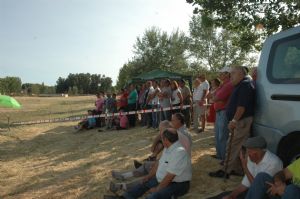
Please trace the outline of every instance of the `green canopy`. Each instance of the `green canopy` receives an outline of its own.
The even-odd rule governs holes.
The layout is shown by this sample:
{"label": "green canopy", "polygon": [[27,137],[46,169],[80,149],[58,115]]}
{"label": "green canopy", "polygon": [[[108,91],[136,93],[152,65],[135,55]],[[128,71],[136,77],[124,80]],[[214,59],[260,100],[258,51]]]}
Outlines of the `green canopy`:
{"label": "green canopy", "polygon": [[21,105],[13,98],[9,96],[5,95],[0,95],[0,107],[13,108],[21,108]]}
{"label": "green canopy", "polygon": [[165,71],[157,69],[146,73],[144,73],[140,75],[133,78],[133,82],[135,80],[145,80],[162,79],[166,78],[173,79],[184,79],[189,78],[192,76],[188,76],[176,73]]}
{"label": "green canopy", "polygon": [[182,75],[182,74],[165,71],[158,69],[156,69],[149,72],[141,74],[133,78],[130,82],[130,83],[143,82],[150,80],[154,80],[165,79],[167,78],[173,80],[177,80],[181,79],[188,80],[190,86],[191,88],[192,82],[192,77],[187,75]]}

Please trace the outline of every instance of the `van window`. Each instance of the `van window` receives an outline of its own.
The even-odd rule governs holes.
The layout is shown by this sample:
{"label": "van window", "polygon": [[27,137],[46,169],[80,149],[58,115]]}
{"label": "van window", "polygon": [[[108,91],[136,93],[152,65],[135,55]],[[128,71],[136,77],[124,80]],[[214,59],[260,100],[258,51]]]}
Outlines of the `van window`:
{"label": "van window", "polygon": [[300,33],[292,36],[276,41],[272,46],[270,55],[267,68],[267,76],[270,82],[280,84],[293,84],[300,83]]}

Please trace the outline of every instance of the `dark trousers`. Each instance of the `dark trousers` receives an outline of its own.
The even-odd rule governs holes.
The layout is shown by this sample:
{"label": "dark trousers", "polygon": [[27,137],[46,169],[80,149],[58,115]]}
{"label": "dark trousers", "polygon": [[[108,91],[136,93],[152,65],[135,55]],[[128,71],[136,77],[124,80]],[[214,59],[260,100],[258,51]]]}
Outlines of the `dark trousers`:
{"label": "dark trousers", "polygon": [[[130,114],[129,116],[128,114],[128,119],[130,127],[135,127],[136,119],[136,114]],[[128,104],[128,111],[136,111],[136,104]]]}
{"label": "dark trousers", "polygon": [[[147,195],[146,199],[171,199],[173,195],[174,196],[182,196],[188,192],[190,186],[190,182],[184,182],[178,183],[172,182],[166,187],[157,192]],[[148,181],[145,183],[139,184],[134,187],[124,194],[123,197],[127,199],[134,199],[138,198],[142,196],[150,189],[157,186],[159,184],[155,176]]]}
{"label": "dark trousers", "polygon": [[184,116],[187,129],[188,128],[190,128],[191,124],[191,111],[190,107],[188,107],[184,109],[183,108],[182,112]]}
{"label": "dark trousers", "polygon": [[[148,112],[150,113],[145,113],[146,120],[148,125],[146,126],[151,127],[152,127],[153,122],[152,117],[152,112]],[[152,105],[146,105],[145,109],[147,110],[151,110],[152,109]]]}

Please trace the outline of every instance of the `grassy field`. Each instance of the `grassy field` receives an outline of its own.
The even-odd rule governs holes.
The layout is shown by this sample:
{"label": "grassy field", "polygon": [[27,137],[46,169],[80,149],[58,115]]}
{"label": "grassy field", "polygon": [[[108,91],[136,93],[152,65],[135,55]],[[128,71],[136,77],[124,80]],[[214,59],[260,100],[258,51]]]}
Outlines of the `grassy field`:
{"label": "grassy field", "polygon": [[[81,133],[74,133],[73,127],[77,122],[60,123],[20,126],[15,126],[9,131],[2,129],[0,133],[0,198],[16,199],[39,198],[103,198],[103,194],[109,194],[108,187],[111,177],[111,169],[129,169],[133,167],[132,163],[134,159],[144,159],[149,153],[149,149],[153,138],[158,132],[140,127],[124,131],[117,131],[99,132],[95,129]],[[193,177],[190,191],[183,199],[202,199],[226,190],[230,190],[240,182],[241,178],[235,177],[231,178],[225,182],[221,179],[215,179],[208,177],[207,173],[220,168],[218,162],[209,155],[215,154],[214,147],[214,139],[211,125],[206,132],[201,134],[192,133],[193,143],[192,151]],[[50,109],[54,117],[64,117],[84,113],[86,109],[93,108],[94,97],[77,97],[75,98],[17,98],[23,105],[23,110],[1,110],[1,114],[9,114],[19,120],[29,120],[40,119],[39,116],[47,118],[44,114],[48,114]]]}
{"label": "grassy field", "polygon": [[88,109],[94,109],[94,105],[95,97],[93,96],[86,96],[82,97],[70,97],[66,98],[62,97],[15,97],[22,105],[22,109],[14,109],[0,108],[0,127],[7,127],[7,118],[10,117],[10,122],[38,120],[56,118],[60,118],[74,116],[78,115],[85,114]]}

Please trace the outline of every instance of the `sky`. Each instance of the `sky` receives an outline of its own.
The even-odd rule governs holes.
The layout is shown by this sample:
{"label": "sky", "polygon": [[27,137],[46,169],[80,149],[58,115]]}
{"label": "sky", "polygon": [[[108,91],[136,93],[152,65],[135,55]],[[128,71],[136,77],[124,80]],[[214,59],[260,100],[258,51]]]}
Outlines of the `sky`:
{"label": "sky", "polygon": [[189,24],[194,8],[184,0],[0,0],[0,78],[7,76],[15,76],[20,77],[23,83],[43,83],[54,86],[58,77],[66,78],[69,73],[87,73],[104,75],[112,78],[115,85],[118,76],[119,70],[125,63],[133,57],[133,47],[137,37],[142,37],[145,30],[153,26],[159,27],[163,31],[171,32],[178,29],[187,33]]}

